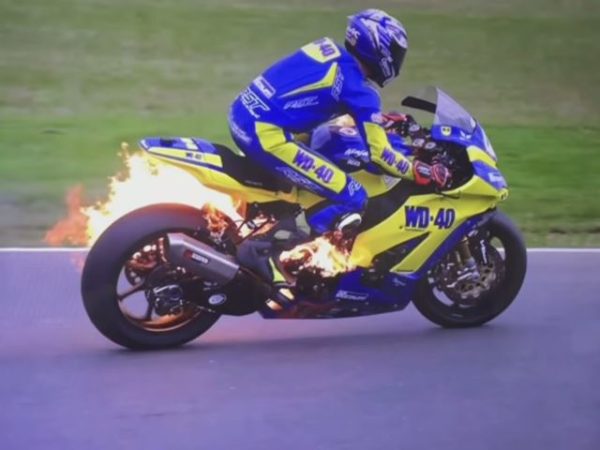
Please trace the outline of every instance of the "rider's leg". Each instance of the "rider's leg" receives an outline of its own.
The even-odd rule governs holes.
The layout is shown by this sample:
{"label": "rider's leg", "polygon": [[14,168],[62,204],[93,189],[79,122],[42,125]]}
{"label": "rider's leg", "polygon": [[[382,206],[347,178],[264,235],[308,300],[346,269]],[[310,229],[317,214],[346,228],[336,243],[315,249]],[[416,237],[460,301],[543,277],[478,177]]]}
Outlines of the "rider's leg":
{"label": "rider's leg", "polygon": [[[292,136],[279,127],[270,124],[255,122],[253,128],[246,126],[242,128],[230,119],[232,136],[238,146],[250,158],[273,171],[275,176],[281,176],[301,187],[328,199],[329,203],[307,218],[314,233],[321,234],[338,226],[352,225],[353,216],[360,216],[366,205],[367,195],[362,185],[325,158],[293,140]],[[284,275],[278,268],[276,260],[270,252],[270,243],[259,236],[255,239],[247,240],[238,248],[238,257],[244,261],[267,281],[276,286],[275,299],[284,306],[294,299],[287,287]]]}
{"label": "rider's leg", "polygon": [[329,204],[307,218],[314,233],[321,234],[332,229],[342,221],[341,226],[348,222],[352,223],[352,216],[349,220],[341,220],[351,215],[359,216],[366,206],[367,194],[362,185],[329,160],[294,140],[291,134],[280,127],[272,124],[258,121],[252,112],[237,100],[231,107],[229,115],[229,124],[232,137],[238,146],[247,156],[273,172],[274,176],[281,176],[299,186],[329,200]]}
{"label": "rider's leg", "polygon": [[341,225],[351,224],[353,215],[359,220],[367,201],[367,194],[362,185],[329,160],[299,143],[294,141],[291,135],[279,127],[267,123],[255,122],[255,131],[259,145],[250,149],[257,161],[286,177],[301,188],[306,189],[329,200],[329,203],[307,218],[314,233],[321,234],[333,229]]}

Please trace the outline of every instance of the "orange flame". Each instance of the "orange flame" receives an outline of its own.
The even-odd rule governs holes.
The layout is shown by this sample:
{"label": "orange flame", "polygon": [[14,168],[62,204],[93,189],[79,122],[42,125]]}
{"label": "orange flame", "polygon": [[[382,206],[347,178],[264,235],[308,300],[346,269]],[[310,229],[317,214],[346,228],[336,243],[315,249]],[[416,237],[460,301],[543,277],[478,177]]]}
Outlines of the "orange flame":
{"label": "orange flame", "polygon": [[347,246],[336,245],[332,236],[326,235],[317,238],[310,242],[299,245],[289,251],[283,252],[280,256],[280,260],[285,266],[290,265],[294,266],[298,271],[305,270],[313,271],[324,277],[332,277],[345,272],[353,270],[355,266],[350,259],[350,252]]}
{"label": "orange flame", "polygon": [[[66,244],[91,246],[103,231],[118,218],[136,209],[153,204],[162,203],[176,203],[189,205],[204,211],[212,232],[219,233],[227,223],[227,217],[237,222],[242,220],[234,200],[227,195],[204,186],[189,173],[175,166],[158,162],[143,153],[128,154],[125,143],[121,155],[125,168],[124,173],[109,178],[109,193],[107,198],[90,206],[84,206],[82,186],[73,187],[66,196],[68,214],[46,233],[45,240],[48,244],[55,246]],[[354,268],[349,259],[349,251],[339,245],[335,245],[330,236],[322,236],[282,254],[280,258],[284,264],[291,264],[299,270],[311,270],[325,277],[331,277]],[[245,235],[252,231],[246,227],[240,231]],[[270,227],[263,227],[261,233]]]}
{"label": "orange flame", "polygon": [[83,188],[80,184],[69,190],[65,199],[68,211],[67,216],[54,225],[45,235],[44,241],[52,246],[59,246],[64,244],[71,245],[85,245],[88,240],[86,233],[88,217],[83,213]]}
{"label": "orange flame", "polygon": [[121,156],[126,169],[124,174],[111,177],[109,181],[109,193],[107,199],[90,206],[83,206],[83,189],[79,186],[70,190],[66,198],[68,213],[67,217],[60,221],[46,233],[45,240],[49,245],[92,245],[102,232],[118,218],[136,209],[153,204],[162,203],[176,203],[189,205],[198,208],[209,205],[237,221],[241,219],[233,199],[227,195],[204,186],[189,173],[174,166],[160,163],[150,159],[143,153],[128,154],[125,144]]}

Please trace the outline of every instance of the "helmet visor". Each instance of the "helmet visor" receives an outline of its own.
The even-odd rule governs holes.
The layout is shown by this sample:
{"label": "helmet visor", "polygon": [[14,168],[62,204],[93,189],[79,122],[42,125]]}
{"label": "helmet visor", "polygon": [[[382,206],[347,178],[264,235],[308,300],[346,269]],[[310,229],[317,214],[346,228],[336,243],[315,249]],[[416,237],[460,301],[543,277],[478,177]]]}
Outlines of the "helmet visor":
{"label": "helmet visor", "polygon": [[389,55],[382,57],[379,64],[382,76],[383,85],[387,84],[399,75],[406,53],[407,49],[394,41],[391,46]]}

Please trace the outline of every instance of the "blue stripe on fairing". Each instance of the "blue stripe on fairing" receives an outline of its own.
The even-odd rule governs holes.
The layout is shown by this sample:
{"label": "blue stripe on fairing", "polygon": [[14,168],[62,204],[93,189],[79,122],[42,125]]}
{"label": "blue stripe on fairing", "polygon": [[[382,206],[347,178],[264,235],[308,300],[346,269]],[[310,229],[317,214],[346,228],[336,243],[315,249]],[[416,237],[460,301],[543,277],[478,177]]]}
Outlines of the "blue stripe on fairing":
{"label": "blue stripe on fairing", "polygon": [[452,232],[446,239],[434,252],[424,264],[415,272],[407,274],[396,274],[398,281],[402,281],[406,283],[406,290],[412,293],[418,281],[423,277],[451,251],[456,247],[460,240],[470,232],[491,218],[493,213],[487,212],[468,219]]}
{"label": "blue stripe on fairing", "polygon": [[164,155],[151,153],[152,152],[149,152],[152,156],[180,161],[191,165],[208,168],[215,171],[224,172],[223,168],[216,166],[187,159]]}
{"label": "blue stripe on fairing", "polygon": [[214,144],[209,141],[199,138],[192,138],[192,139],[197,145],[201,151],[206,153],[217,154],[218,152],[214,145]]}
{"label": "blue stripe on fairing", "polygon": [[499,190],[507,188],[507,184],[503,176],[499,170],[487,164],[482,161],[473,161],[472,164],[473,168],[476,175],[496,189]]}
{"label": "blue stripe on fairing", "polygon": [[140,145],[145,149],[152,147],[158,147],[171,148],[189,151],[200,152],[214,154],[219,154],[213,143],[204,139],[198,138],[190,138],[196,145],[199,149],[189,149],[185,143],[183,142],[181,137],[166,138],[156,137],[148,137],[140,140]]}
{"label": "blue stripe on fairing", "polygon": [[441,259],[455,247],[463,237],[473,230],[489,220],[493,216],[494,212],[487,212],[468,219],[455,230],[451,234],[435,251],[421,268],[414,273],[420,277],[425,276],[427,272],[433,268]]}

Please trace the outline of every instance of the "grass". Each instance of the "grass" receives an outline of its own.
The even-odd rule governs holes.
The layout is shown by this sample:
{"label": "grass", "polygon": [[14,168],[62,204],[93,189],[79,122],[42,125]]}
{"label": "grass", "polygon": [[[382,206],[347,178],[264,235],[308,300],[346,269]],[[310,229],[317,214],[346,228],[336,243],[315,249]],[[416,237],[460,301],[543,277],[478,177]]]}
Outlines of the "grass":
{"label": "grass", "polygon": [[[345,1],[342,8],[337,0],[289,0],[285,2],[250,0],[163,1],[155,0],[80,0],[28,1],[2,0],[0,19],[0,244],[39,244],[44,231],[64,214],[62,199],[68,187],[82,182],[93,194],[101,193],[106,178],[120,167],[116,153],[122,140],[133,142],[146,135],[194,135],[229,143],[225,111],[239,90],[268,64],[311,39],[325,35],[341,39],[347,14],[364,4],[356,0]],[[401,17],[410,32],[411,48],[402,78],[383,92],[387,107],[394,108],[405,94],[424,84],[438,84],[451,93],[485,124],[512,189],[505,208],[526,231],[530,245],[600,245],[600,77],[600,6],[594,0],[564,1],[559,0],[503,1],[383,0],[378,4]]]}

